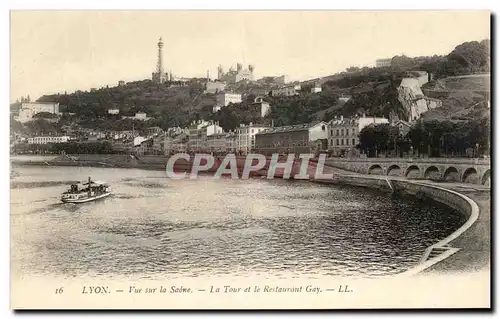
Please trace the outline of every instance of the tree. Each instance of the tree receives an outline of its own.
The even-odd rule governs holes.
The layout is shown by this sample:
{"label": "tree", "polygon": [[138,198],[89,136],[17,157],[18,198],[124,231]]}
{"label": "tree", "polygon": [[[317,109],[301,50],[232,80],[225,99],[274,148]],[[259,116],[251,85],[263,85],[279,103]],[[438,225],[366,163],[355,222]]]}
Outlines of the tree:
{"label": "tree", "polygon": [[448,55],[448,60],[457,62],[459,65],[469,73],[474,73],[482,70],[485,65],[489,63],[489,41],[484,41],[480,43],[476,41],[466,42],[459,45]]}
{"label": "tree", "polygon": [[359,141],[360,149],[370,157],[378,156],[381,153],[385,153],[396,148],[399,134],[397,127],[390,126],[389,124],[381,124],[379,125],[369,125],[362,129],[359,135]]}

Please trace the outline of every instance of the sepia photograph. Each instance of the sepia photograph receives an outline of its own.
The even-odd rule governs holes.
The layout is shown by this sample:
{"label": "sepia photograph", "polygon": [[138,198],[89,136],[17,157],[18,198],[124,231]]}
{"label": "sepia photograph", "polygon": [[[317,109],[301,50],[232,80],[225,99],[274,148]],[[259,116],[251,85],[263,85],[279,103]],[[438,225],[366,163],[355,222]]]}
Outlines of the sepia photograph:
{"label": "sepia photograph", "polygon": [[491,12],[486,10],[396,11],[228,11],[10,10],[10,308],[14,310],[47,309],[284,309],[411,309],[490,308],[491,266],[491,103]]}

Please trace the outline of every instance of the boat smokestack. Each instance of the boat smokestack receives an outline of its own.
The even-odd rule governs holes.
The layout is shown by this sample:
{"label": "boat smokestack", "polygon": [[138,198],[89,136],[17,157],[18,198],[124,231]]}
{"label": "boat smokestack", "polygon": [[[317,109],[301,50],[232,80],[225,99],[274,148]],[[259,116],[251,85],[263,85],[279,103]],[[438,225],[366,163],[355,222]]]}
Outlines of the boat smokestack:
{"label": "boat smokestack", "polygon": [[91,178],[89,175],[88,180],[88,195],[90,198],[91,194]]}

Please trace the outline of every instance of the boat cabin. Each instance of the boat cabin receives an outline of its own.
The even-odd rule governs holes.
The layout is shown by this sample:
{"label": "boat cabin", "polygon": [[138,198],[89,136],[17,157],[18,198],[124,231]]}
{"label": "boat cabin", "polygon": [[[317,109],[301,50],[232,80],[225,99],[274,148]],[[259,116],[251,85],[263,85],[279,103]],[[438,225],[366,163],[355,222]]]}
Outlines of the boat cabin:
{"label": "boat cabin", "polygon": [[[86,192],[90,191],[100,193],[106,192],[109,185],[103,182],[97,181],[90,181],[92,182],[79,183],[71,184],[70,189],[66,192],[65,193],[69,194],[73,194]],[[90,184],[90,188],[89,190],[89,186]]]}

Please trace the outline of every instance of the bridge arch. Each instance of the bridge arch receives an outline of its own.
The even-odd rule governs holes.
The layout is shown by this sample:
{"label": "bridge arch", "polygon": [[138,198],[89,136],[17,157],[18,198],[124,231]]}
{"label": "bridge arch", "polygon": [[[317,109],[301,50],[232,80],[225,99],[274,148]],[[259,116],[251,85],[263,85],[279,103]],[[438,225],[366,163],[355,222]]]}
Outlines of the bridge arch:
{"label": "bridge arch", "polygon": [[368,174],[373,175],[383,175],[383,170],[381,166],[377,164],[373,164],[375,165],[371,165],[368,170]]}
{"label": "bridge arch", "polygon": [[462,182],[471,183],[476,183],[478,180],[478,174],[475,168],[470,167],[465,170],[462,176]]}
{"label": "bridge arch", "polygon": [[424,178],[427,179],[437,179],[440,177],[440,173],[438,168],[435,166],[430,166],[425,170],[424,174]]}
{"label": "bridge arch", "polygon": [[402,171],[400,166],[395,164],[390,166],[389,166],[387,170],[387,175],[390,176],[401,176],[401,171]]}
{"label": "bridge arch", "polygon": [[481,180],[481,184],[486,186],[490,186],[491,180],[491,173],[489,168],[483,175],[483,176]]}
{"label": "bridge arch", "polygon": [[405,173],[405,177],[410,178],[418,178],[420,175],[420,169],[419,167],[415,165],[412,165],[408,167]]}
{"label": "bridge arch", "polygon": [[447,168],[444,173],[443,176],[446,181],[453,182],[459,182],[460,180],[460,176],[457,168],[456,168],[452,166]]}

